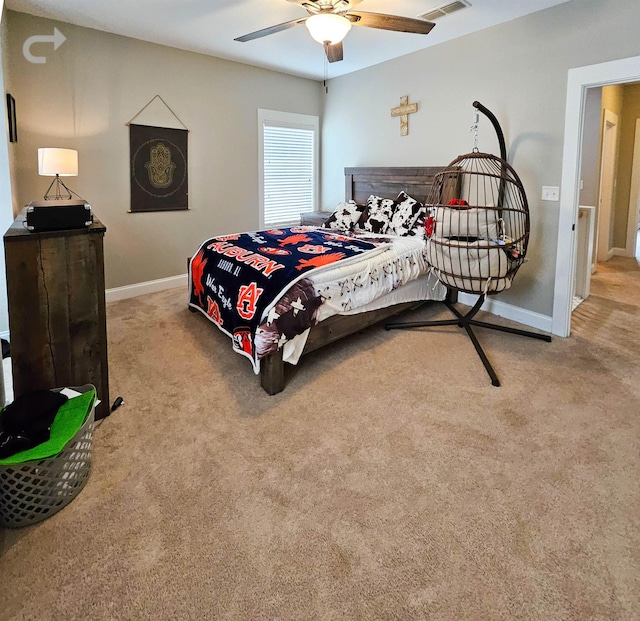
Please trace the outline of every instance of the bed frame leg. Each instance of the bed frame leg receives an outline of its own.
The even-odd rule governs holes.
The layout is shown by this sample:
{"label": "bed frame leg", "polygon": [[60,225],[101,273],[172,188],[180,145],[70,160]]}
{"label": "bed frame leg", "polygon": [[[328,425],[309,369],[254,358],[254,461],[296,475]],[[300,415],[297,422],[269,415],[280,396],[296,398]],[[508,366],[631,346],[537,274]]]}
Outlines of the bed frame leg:
{"label": "bed frame leg", "polygon": [[284,376],[284,365],[282,349],[279,349],[261,360],[260,364],[261,368],[260,374],[261,378],[261,387],[270,395],[274,395],[284,390],[285,385]]}

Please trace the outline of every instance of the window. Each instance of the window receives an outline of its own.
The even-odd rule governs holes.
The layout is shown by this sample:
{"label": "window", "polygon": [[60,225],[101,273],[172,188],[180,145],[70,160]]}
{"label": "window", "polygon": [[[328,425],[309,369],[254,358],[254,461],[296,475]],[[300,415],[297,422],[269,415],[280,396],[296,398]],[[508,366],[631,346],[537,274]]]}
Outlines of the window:
{"label": "window", "polygon": [[268,228],[300,224],[300,214],[315,211],[317,203],[318,152],[318,137],[319,120],[317,116],[312,116],[266,110],[259,110],[260,164],[260,180],[261,228]]}

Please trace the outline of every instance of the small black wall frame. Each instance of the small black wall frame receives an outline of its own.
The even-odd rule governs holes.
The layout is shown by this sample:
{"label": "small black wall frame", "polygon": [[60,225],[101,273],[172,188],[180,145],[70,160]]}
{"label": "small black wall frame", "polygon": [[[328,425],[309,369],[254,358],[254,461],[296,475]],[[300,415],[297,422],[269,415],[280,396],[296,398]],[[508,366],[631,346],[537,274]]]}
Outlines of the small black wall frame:
{"label": "small black wall frame", "polygon": [[8,123],[8,129],[9,141],[13,143],[17,142],[18,139],[17,134],[16,111],[16,107],[15,100],[11,94],[7,93],[6,96],[7,111]]}

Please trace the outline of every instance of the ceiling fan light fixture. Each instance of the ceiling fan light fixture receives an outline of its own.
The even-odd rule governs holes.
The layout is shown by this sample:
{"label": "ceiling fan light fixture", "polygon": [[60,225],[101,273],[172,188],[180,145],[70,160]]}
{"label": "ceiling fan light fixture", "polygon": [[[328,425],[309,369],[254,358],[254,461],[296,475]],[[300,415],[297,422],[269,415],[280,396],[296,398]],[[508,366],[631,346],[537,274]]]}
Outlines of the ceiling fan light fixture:
{"label": "ceiling fan light fixture", "polygon": [[332,13],[321,13],[310,16],[305,22],[306,27],[314,40],[322,44],[328,42],[332,45],[341,42],[351,28],[351,22],[344,16]]}

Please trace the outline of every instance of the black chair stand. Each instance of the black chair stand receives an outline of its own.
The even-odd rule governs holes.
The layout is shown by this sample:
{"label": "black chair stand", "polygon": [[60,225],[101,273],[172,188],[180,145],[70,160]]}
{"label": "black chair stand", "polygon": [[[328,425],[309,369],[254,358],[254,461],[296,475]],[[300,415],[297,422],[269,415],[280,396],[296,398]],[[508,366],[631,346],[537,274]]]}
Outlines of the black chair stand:
{"label": "black chair stand", "polygon": [[443,302],[456,317],[455,319],[445,320],[422,321],[390,322],[385,324],[385,330],[398,329],[407,329],[424,327],[456,325],[464,329],[472,342],[478,355],[482,361],[485,368],[490,377],[493,386],[500,387],[500,382],[495,371],[488,359],[471,326],[477,326],[550,342],[551,336],[481,321],[474,319],[475,315],[479,312],[486,298],[485,294],[480,295],[473,307],[464,316],[455,306],[449,293]]}

